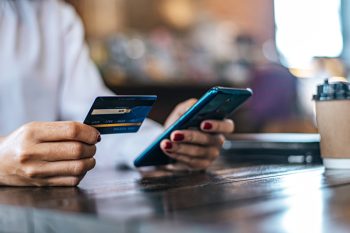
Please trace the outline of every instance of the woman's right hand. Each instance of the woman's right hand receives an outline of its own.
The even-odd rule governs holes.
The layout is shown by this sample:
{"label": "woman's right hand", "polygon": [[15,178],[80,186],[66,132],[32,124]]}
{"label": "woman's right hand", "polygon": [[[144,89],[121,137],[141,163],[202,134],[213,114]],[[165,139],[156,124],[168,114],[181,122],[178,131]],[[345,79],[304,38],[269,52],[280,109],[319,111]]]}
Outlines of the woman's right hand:
{"label": "woman's right hand", "polygon": [[77,186],[85,174],[95,166],[95,161],[94,157],[96,150],[95,144],[101,140],[99,132],[95,129],[89,126],[75,122],[33,122],[23,126],[8,136],[0,139],[0,185],[19,186]]}

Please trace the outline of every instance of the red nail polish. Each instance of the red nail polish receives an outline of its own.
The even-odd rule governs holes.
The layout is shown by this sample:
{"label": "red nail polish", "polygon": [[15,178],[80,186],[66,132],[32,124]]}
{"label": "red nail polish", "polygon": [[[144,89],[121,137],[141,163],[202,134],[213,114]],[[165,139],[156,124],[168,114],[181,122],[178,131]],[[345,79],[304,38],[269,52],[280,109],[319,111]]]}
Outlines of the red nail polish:
{"label": "red nail polish", "polygon": [[172,148],[172,143],[170,142],[166,142],[165,147],[166,150],[168,150]]}
{"label": "red nail polish", "polygon": [[183,141],[184,139],[184,135],[179,133],[176,133],[174,136],[174,141]]}
{"label": "red nail polish", "polygon": [[207,122],[206,122],[203,127],[205,130],[209,130],[212,129],[213,125],[211,123]]}
{"label": "red nail polish", "polygon": [[101,135],[98,135],[97,142],[100,142],[101,140]]}

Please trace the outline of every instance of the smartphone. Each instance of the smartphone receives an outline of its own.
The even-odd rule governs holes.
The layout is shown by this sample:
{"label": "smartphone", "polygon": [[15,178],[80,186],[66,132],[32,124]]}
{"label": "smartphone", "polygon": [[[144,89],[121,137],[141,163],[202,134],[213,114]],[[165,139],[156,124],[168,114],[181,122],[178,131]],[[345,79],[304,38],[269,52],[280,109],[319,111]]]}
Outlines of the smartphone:
{"label": "smartphone", "polygon": [[169,139],[172,132],[176,130],[189,129],[199,129],[201,122],[208,119],[215,120],[222,120],[227,117],[242,104],[252,95],[252,91],[249,89],[243,89],[220,87],[213,87],[206,93],[188,110],[174,123],[169,127],[144,151],[135,159],[134,163],[135,167],[152,166],[164,165],[175,162],[175,160],[171,159],[161,150],[160,145],[161,141],[165,139]]}

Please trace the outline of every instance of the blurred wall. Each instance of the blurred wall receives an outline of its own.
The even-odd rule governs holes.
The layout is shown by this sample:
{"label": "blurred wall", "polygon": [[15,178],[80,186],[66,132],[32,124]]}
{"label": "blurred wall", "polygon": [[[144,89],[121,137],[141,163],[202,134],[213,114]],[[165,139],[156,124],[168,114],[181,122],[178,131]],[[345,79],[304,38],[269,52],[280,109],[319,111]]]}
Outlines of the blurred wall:
{"label": "blurred wall", "polygon": [[73,5],[81,17],[83,21],[85,28],[86,36],[96,38],[103,38],[107,36],[116,31],[122,30],[124,23],[124,16],[123,12],[124,6],[124,0],[67,0],[67,2]]}
{"label": "blurred wall", "polygon": [[[66,0],[75,6],[82,17],[86,28],[87,37],[102,37],[117,31],[130,28],[135,28],[142,31],[164,24],[161,19],[162,11],[165,9],[158,6],[166,2],[174,2],[173,6],[179,6],[179,0]],[[273,4],[273,0],[184,0],[180,0],[184,6],[186,4],[194,9],[192,9],[193,14],[197,14],[199,10],[207,12],[219,19],[233,21],[242,33],[250,34],[261,43],[265,41],[274,39],[274,27]],[[180,14],[179,17],[184,17],[184,14]]]}
{"label": "blurred wall", "polygon": [[256,38],[259,42],[263,42],[271,39],[272,41],[274,38],[274,17],[273,0],[208,0],[204,0],[206,7],[216,14],[216,16],[223,19],[227,19],[231,20],[236,23],[239,28],[249,34]]}

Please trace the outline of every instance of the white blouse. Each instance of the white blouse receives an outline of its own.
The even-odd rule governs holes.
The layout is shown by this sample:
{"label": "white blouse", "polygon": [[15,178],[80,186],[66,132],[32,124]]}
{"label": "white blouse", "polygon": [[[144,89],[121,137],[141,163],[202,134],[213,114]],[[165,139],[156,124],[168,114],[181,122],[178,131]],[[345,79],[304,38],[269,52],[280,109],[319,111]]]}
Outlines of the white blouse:
{"label": "white blouse", "polygon": [[[113,95],[113,93],[105,87],[94,65],[90,59],[87,48],[84,42],[84,33],[81,21],[72,7],[61,1],[57,0],[0,0],[0,135],[5,136],[25,123],[33,121],[55,121],[64,120],[83,121],[95,97],[103,95]],[[98,166],[106,166],[124,162],[129,163],[163,130],[161,126],[150,120],[146,120],[138,133],[103,136],[102,141],[98,146],[96,158]]]}

